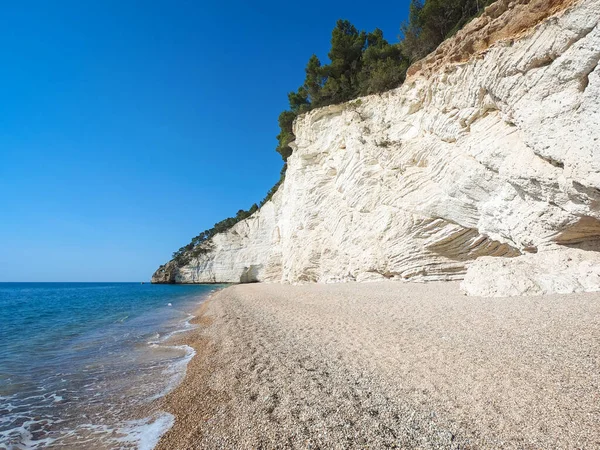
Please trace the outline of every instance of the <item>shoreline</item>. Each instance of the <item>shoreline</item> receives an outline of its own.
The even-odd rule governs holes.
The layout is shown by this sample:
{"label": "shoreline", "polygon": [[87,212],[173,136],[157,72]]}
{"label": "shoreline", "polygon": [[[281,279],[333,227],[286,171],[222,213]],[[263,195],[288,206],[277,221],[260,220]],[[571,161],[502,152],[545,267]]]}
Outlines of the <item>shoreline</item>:
{"label": "shoreline", "polygon": [[406,448],[563,447],[593,447],[600,444],[598,401],[600,397],[600,297],[599,293],[485,299],[461,295],[456,282],[418,284],[385,282],[295,286],[268,284],[234,285],[215,292],[201,304],[192,322],[197,327],[177,338],[176,343],[190,345],[197,353],[187,365],[185,379],[161,400],[160,409],[175,416],[175,424],[162,436],[156,448],[236,448],[377,447],[396,445]]}
{"label": "shoreline", "polygon": [[[148,342],[149,345],[171,350],[184,351],[184,355],[169,366],[168,371],[171,379],[162,391],[156,393],[140,405],[136,406],[133,415],[127,423],[131,425],[121,427],[116,431],[124,436],[120,438],[122,442],[136,441],[141,449],[150,450],[156,447],[163,435],[171,429],[175,420],[175,415],[165,409],[164,404],[165,399],[182,384],[187,375],[190,362],[196,357],[197,351],[191,346],[186,343],[189,334],[193,332],[198,328],[195,321],[198,317],[198,312],[202,310],[204,304],[221,291],[227,288],[226,284],[223,288],[216,288],[205,294],[200,295],[194,300],[197,302],[195,308],[182,323],[182,328],[171,331],[157,340]],[[126,436],[134,434],[133,440]]]}
{"label": "shoreline", "polygon": [[[70,448],[80,446],[102,449],[116,447],[150,449],[157,444],[161,436],[172,424],[174,417],[158,407],[161,398],[170,392],[183,380],[186,366],[193,354],[191,347],[172,345],[171,338],[177,339],[190,329],[189,319],[215,287],[201,286],[175,288],[167,287],[147,288],[136,283],[20,283],[4,289],[3,305],[13,312],[4,322],[6,329],[1,366],[0,397],[0,448],[47,446]],[[36,318],[24,323],[23,318]],[[43,306],[44,315],[37,314]]]}

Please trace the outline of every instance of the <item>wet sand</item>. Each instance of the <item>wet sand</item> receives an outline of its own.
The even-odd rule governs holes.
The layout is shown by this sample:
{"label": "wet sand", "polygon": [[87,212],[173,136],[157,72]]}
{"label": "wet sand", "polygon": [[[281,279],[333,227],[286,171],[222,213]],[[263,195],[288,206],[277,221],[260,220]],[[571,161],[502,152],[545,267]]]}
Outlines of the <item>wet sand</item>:
{"label": "wet sand", "polygon": [[181,338],[198,352],[189,365],[184,382],[163,400],[163,408],[176,416],[175,425],[162,437],[157,449],[224,448],[600,448],[600,294],[482,299],[462,296],[456,283],[409,284],[383,283],[292,286],[272,284],[238,285],[218,292],[199,310],[198,328]]}

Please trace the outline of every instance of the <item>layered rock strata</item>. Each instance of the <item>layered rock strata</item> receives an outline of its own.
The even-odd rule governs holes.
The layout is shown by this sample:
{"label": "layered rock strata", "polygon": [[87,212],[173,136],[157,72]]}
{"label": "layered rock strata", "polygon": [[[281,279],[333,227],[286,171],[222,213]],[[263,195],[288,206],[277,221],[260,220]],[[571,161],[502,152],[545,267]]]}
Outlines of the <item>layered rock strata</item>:
{"label": "layered rock strata", "polygon": [[[285,181],[275,196],[256,213],[206,244],[208,250],[181,268],[169,262],[155,273],[153,282],[313,282],[364,281],[386,279],[419,281],[464,279],[463,288],[469,294],[492,295],[600,290],[598,243],[600,239],[600,0],[560,1],[500,1],[431,56],[411,69],[408,81],[396,90],[343,104],[315,110],[298,118],[294,126],[296,138]],[[548,283],[546,273],[569,272],[568,281]]]}

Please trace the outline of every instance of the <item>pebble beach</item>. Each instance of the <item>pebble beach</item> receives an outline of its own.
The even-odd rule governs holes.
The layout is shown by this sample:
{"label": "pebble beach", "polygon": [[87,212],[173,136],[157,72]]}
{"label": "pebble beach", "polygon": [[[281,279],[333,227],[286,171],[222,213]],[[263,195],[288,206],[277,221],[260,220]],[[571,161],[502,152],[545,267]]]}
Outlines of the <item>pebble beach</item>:
{"label": "pebble beach", "polygon": [[196,329],[178,338],[197,352],[181,385],[163,400],[162,408],[175,416],[174,426],[160,439],[157,449],[190,448],[581,448],[600,448],[600,293],[528,297],[494,298],[465,297],[456,283],[385,283],[306,285],[253,284],[232,286],[214,294],[197,312]]}

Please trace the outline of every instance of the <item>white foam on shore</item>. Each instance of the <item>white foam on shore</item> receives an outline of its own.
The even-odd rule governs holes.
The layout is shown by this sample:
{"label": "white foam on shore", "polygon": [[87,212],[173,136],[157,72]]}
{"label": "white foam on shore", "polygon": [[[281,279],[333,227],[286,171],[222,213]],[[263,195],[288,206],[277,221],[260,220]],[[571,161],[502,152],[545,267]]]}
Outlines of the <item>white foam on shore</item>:
{"label": "white foam on shore", "polygon": [[[174,425],[174,416],[165,412],[158,412],[142,419],[125,421],[116,427],[100,424],[87,423],[79,425],[74,429],[55,440],[46,442],[48,444],[56,443],[63,447],[72,448],[80,447],[85,448],[112,449],[116,448],[125,449],[152,450],[158,443],[162,435]],[[34,446],[29,446],[29,442],[24,442],[25,447],[15,447],[20,449],[39,448]],[[33,443],[39,445],[40,440]]]}
{"label": "white foam on shore", "polygon": [[48,447],[54,443],[56,439],[49,437],[34,440],[33,433],[29,430],[36,425],[42,423],[48,423],[51,421],[44,419],[31,419],[23,421],[21,425],[14,427],[7,431],[0,432],[0,440],[5,442],[0,443],[0,449],[15,450],[35,449]]}
{"label": "white foam on shore", "polygon": [[[170,346],[166,345],[161,347],[177,350],[184,350],[186,355],[163,370],[163,375],[171,378],[165,388],[160,392],[152,396],[147,399],[148,402],[155,400],[164,396],[171,392],[185,377],[187,370],[187,366],[196,353],[194,349],[188,345],[176,345]],[[161,346],[157,344],[151,344],[154,346]]]}
{"label": "white foam on shore", "polygon": [[191,325],[191,321],[197,316],[187,313],[188,317],[182,324],[182,328],[169,332],[162,336],[158,332],[155,338],[151,341],[146,342],[150,345],[155,346],[159,345],[163,342],[166,341],[172,337],[177,334],[183,333],[197,328],[197,326],[192,324]]}
{"label": "white foam on shore", "polygon": [[[173,426],[175,419],[173,415],[163,411],[157,411],[148,417],[124,421],[120,420],[116,422],[110,419],[106,421],[98,417],[89,417],[94,423],[80,423],[69,429],[56,429],[55,425],[63,421],[43,415],[26,420],[9,430],[0,431],[0,450],[45,448],[53,445],[72,446],[76,445],[93,446],[100,449],[109,448],[137,448],[141,450],[151,450],[157,445],[162,435]],[[160,392],[146,399],[136,399],[149,403],[168,394],[180,384],[187,372],[187,366],[197,352],[189,345],[169,345],[169,340],[177,334],[187,332],[198,327],[190,322],[197,316],[186,312],[186,317],[174,324],[177,329],[164,334],[156,333],[147,344],[149,348],[158,348],[172,350],[175,354],[172,361],[162,369],[161,375],[155,379],[164,387]],[[48,404],[39,405],[39,400],[44,399],[47,403],[59,405],[66,400],[61,390],[50,394],[34,395],[18,400],[22,405],[12,405],[17,396],[2,396],[0,404],[7,414],[0,416],[0,424],[7,425],[14,420],[22,418],[19,412],[27,405],[26,416],[30,416],[35,410],[48,408]],[[45,436],[33,435],[32,429],[44,431]],[[210,295],[203,298],[198,305],[207,300]],[[86,384],[83,389],[92,390]]]}
{"label": "white foam on shore", "polygon": [[162,435],[172,427],[174,423],[174,415],[164,412],[147,418],[138,420],[134,420],[126,422],[123,427],[118,429],[117,432],[125,436],[122,437],[115,440],[122,444],[133,444],[137,446],[138,450],[151,450],[156,446]]}

